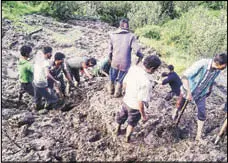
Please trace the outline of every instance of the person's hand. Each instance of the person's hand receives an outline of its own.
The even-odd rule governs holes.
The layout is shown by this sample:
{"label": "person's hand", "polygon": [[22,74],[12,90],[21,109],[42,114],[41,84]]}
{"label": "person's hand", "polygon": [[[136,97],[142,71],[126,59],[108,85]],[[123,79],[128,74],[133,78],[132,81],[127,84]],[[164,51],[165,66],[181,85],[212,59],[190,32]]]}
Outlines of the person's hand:
{"label": "person's hand", "polygon": [[87,77],[90,79],[93,79],[93,75],[91,75]]}
{"label": "person's hand", "polygon": [[149,103],[148,102],[144,102],[144,105],[147,109],[149,107]]}
{"label": "person's hand", "polygon": [[61,86],[61,82],[60,82],[56,80],[55,79],[55,83],[57,87],[60,87]]}
{"label": "person's hand", "polygon": [[149,118],[145,115],[143,116],[142,117],[142,122],[145,123],[148,119]]}

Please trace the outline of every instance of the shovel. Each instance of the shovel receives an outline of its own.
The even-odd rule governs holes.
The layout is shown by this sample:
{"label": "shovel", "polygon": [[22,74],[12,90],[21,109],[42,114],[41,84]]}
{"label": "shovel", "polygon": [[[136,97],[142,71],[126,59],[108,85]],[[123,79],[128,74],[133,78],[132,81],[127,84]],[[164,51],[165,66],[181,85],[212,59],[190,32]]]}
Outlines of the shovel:
{"label": "shovel", "polygon": [[181,132],[182,132],[180,128],[178,128],[178,125],[180,121],[181,117],[182,116],[185,109],[186,109],[187,105],[189,102],[187,99],[184,103],[184,104],[181,109],[181,111],[176,121],[175,120],[175,124],[171,126],[173,127],[171,127],[172,129],[171,130],[173,134],[173,135],[176,139],[177,142],[179,140],[181,136]]}
{"label": "shovel", "polygon": [[189,102],[189,100],[186,100],[184,104],[181,109],[181,111],[175,123],[175,127],[177,127],[180,121],[182,115],[187,106],[187,105]]}

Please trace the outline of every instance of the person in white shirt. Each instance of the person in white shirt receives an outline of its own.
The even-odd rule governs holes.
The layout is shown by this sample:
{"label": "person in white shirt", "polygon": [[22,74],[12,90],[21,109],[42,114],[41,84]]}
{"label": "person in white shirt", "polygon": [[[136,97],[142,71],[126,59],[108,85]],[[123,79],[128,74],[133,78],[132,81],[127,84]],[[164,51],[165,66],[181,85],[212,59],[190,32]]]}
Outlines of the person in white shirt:
{"label": "person in white shirt", "polygon": [[153,73],[161,64],[160,58],[155,55],[150,55],[145,58],[143,62],[138,65],[131,66],[123,82],[123,84],[125,88],[125,94],[123,100],[123,104],[120,112],[117,113],[116,121],[118,125],[117,124],[116,132],[117,136],[120,134],[121,126],[128,119],[128,123],[126,135],[126,142],[130,141],[131,132],[132,133],[134,128],[142,117],[143,121],[147,121],[147,118],[144,111],[144,104],[149,102],[152,85],[150,84],[152,84],[149,79],[149,75]]}
{"label": "person in white shirt", "polygon": [[55,80],[49,71],[50,64],[49,59],[51,58],[52,54],[52,48],[50,47],[44,47],[43,50],[43,57],[42,54],[37,54],[35,61],[34,68],[34,77],[33,82],[34,92],[34,96],[35,110],[39,110],[41,108],[42,104],[42,97],[44,97],[46,101],[46,104],[45,109],[49,109],[54,106],[58,102],[58,98],[48,86],[48,78],[52,79],[55,83],[59,85],[60,83],[59,81]]}

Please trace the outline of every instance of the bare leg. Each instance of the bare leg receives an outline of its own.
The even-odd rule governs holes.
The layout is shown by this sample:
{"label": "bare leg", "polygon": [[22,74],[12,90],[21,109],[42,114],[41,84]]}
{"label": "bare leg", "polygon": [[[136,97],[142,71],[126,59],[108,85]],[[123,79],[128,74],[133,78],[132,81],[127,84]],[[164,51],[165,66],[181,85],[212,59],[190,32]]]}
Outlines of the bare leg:
{"label": "bare leg", "polygon": [[131,134],[133,131],[134,127],[130,125],[127,126],[126,137],[126,142],[129,143]]}

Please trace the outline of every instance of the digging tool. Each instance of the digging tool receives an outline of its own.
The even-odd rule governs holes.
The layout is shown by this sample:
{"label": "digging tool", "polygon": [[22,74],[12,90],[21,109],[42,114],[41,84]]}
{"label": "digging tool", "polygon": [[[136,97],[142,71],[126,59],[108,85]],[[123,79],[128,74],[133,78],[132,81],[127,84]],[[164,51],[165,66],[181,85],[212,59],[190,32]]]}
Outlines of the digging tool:
{"label": "digging tool", "polygon": [[222,128],[221,128],[219,133],[216,137],[216,139],[214,143],[217,144],[218,144],[218,143],[223,135],[224,135],[225,130],[226,132],[227,126],[227,118],[226,118],[222,126]]}
{"label": "digging tool", "polygon": [[61,90],[61,84],[57,84],[55,83],[54,85],[56,92],[59,96],[60,98],[64,98],[64,96]]}
{"label": "digging tool", "polygon": [[177,127],[180,121],[180,119],[183,113],[186,108],[188,103],[189,103],[189,100],[186,100],[184,104],[181,109],[181,111],[175,123],[175,127]]}
{"label": "digging tool", "polygon": [[138,57],[137,62],[136,60],[136,65],[137,65],[142,61],[143,57]]}

